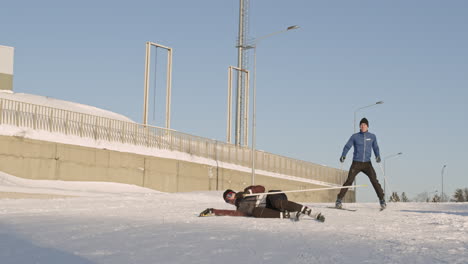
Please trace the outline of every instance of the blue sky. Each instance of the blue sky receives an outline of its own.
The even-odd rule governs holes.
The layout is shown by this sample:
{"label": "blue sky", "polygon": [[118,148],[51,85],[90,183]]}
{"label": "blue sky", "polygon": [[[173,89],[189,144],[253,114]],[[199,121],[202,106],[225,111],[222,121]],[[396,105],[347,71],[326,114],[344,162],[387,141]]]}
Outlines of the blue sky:
{"label": "blue sky", "polygon": [[[344,145],[353,131],[353,114],[355,109],[382,100],[386,103],[358,112],[358,119],[366,115],[370,122],[370,131],[377,135],[383,158],[402,151],[404,155],[387,161],[387,171],[390,187],[397,192],[405,191],[412,197],[420,192],[440,190],[442,165],[448,164],[445,177],[445,191],[452,193],[456,187],[468,187],[468,174],[466,164],[468,144],[468,91],[468,2],[459,0],[447,1],[305,1],[251,0],[249,34],[251,39],[277,31],[291,25],[300,25],[300,29],[277,35],[260,42],[257,52],[257,145],[259,149],[334,167],[340,167],[338,160]],[[86,1],[6,1],[0,10],[0,45],[15,46],[15,91],[43,95],[96,106],[126,115],[138,122],[142,119],[143,85],[145,42],[152,41],[174,48],[172,118],[172,128],[203,137],[225,140],[227,73],[228,65],[237,65],[238,1],[201,0],[197,1]],[[158,81],[156,95],[156,116],[150,115],[150,124],[164,126],[164,87]],[[359,201],[376,201],[373,189],[367,188],[358,194]],[[360,174],[357,183],[368,183],[367,177]],[[352,158],[349,152],[345,166],[349,167]],[[158,51],[158,58],[164,62],[165,54]],[[161,63],[157,66],[159,75],[165,65]]]}

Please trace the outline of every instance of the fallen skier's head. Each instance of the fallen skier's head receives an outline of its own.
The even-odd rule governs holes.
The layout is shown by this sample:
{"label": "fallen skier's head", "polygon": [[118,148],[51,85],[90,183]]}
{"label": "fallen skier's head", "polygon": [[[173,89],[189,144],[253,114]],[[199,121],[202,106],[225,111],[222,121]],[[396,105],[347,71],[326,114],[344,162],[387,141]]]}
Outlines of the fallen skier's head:
{"label": "fallen skier's head", "polygon": [[223,199],[224,199],[226,203],[232,203],[235,199],[235,194],[236,194],[233,190],[229,189],[227,189],[223,194]]}

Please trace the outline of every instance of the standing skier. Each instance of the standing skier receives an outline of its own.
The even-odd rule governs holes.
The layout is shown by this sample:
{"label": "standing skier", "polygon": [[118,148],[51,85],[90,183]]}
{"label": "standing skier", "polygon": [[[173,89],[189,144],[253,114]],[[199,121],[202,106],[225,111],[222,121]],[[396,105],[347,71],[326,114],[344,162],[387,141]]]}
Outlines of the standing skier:
{"label": "standing skier", "polygon": [[[349,171],[348,177],[343,186],[348,186],[352,184],[356,176],[360,172],[365,173],[369,178],[379,199],[380,203],[381,209],[385,209],[386,205],[384,198],[384,194],[380,184],[379,183],[374,169],[371,162],[371,153],[373,148],[377,163],[381,163],[380,153],[376,136],[368,131],[369,124],[367,119],[363,118],[360,122],[360,132],[352,135],[344,147],[340,160],[340,162],[344,162],[347,154],[351,147],[354,147],[353,161]],[[342,208],[342,200],[347,192],[348,188],[343,188],[338,194],[335,206],[340,209]]]}
{"label": "standing skier", "polygon": [[[201,212],[199,216],[209,216],[213,215],[220,216],[251,216],[259,218],[294,218],[298,219],[301,215],[307,215],[319,221],[324,222],[326,218],[320,213],[313,213],[311,208],[288,200],[286,194],[282,193],[266,195],[246,196],[246,195],[265,192],[265,187],[260,185],[246,187],[243,192],[238,192],[228,189],[223,194],[223,198],[225,202],[236,206],[236,210],[223,210],[208,208],[202,212]],[[269,192],[279,192],[273,190]],[[291,212],[297,212],[294,214]]]}

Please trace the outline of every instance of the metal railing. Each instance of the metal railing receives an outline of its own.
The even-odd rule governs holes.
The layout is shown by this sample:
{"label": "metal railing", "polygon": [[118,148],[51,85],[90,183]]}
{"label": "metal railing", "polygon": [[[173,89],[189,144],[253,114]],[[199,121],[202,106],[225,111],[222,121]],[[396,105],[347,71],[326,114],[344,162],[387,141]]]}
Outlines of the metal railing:
{"label": "metal railing", "polygon": [[[192,155],[247,167],[251,166],[251,149],[235,145],[191,135],[173,130],[146,125],[107,118],[55,108],[16,101],[0,98],[0,125],[4,124],[63,134],[108,141],[122,143],[151,148],[183,152]],[[255,151],[256,170],[261,170],[331,183],[339,184],[343,183],[344,171],[300,160],[290,158],[261,151]]]}

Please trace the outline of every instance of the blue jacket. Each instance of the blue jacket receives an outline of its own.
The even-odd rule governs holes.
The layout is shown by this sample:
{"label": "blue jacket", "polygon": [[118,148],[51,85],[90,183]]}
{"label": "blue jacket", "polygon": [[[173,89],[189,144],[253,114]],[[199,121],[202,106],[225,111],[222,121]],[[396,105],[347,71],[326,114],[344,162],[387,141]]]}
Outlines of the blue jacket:
{"label": "blue jacket", "polygon": [[354,147],[353,161],[365,162],[369,162],[371,158],[371,149],[373,149],[376,157],[380,157],[380,153],[379,148],[377,143],[377,139],[375,135],[369,132],[360,132],[352,135],[346,144],[341,155],[345,157],[352,146]]}

